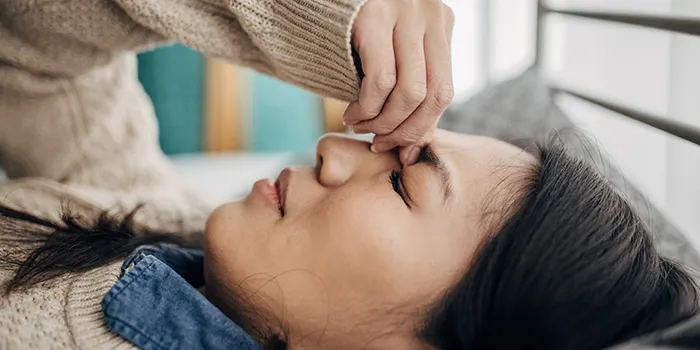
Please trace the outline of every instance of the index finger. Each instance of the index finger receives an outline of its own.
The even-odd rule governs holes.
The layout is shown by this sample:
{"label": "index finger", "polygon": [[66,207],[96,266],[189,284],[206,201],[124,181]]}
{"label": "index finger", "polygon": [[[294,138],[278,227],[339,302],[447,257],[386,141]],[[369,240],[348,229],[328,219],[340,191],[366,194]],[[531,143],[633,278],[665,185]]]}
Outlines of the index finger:
{"label": "index finger", "polygon": [[[371,27],[359,22],[355,35],[357,48],[365,75],[361,85],[359,101],[349,107],[343,117],[346,124],[353,125],[363,121],[370,120],[379,115],[387,98],[393,90],[396,83],[397,76],[393,40],[394,22],[385,18],[376,18],[372,23]],[[371,21],[370,17],[363,17],[363,21]],[[372,28],[370,33],[368,28]]]}

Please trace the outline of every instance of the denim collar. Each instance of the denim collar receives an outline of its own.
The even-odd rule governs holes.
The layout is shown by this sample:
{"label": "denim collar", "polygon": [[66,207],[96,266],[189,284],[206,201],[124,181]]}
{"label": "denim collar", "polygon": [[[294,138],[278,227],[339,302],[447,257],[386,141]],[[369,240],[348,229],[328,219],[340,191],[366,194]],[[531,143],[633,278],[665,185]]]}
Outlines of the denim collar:
{"label": "denim collar", "polygon": [[108,328],[141,349],[232,349],[237,350],[260,349],[259,345],[237,325],[228,318],[195,289],[204,286],[203,269],[203,254],[201,250],[186,249],[171,245],[162,244],[157,246],[145,246],[136,250],[122,265],[123,276],[108,292],[102,302],[102,308]]}

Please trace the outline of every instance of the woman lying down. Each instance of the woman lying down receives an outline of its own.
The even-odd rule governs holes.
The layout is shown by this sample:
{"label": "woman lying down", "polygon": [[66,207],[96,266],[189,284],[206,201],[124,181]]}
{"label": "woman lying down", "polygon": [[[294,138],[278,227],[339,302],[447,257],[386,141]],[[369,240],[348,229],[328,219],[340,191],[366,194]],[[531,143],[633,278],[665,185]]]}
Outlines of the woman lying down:
{"label": "woman lying down", "polygon": [[[137,78],[135,52],[172,39],[326,96],[352,101],[356,114],[375,127],[401,114],[415,130],[433,124],[449,100],[451,16],[438,0],[367,0],[97,0],[0,1],[0,160],[10,179],[0,184],[0,279],[5,291],[0,298],[0,349],[122,349],[134,346],[146,349],[598,349],[688,319],[698,308],[698,290],[686,270],[657,254],[648,229],[618,193],[581,160],[572,157],[556,142],[524,150],[494,139],[440,132],[428,146],[391,152],[375,139],[374,153],[366,142],[330,135],[319,141],[316,167],[287,169],[274,181],[260,180],[246,199],[214,209],[178,181],[159,147],[153,109]],[[364,76],[360,85],[353,49],[359,54]],[[382,110],[374,118],[363,100]]]}
{"label": "woman lying down", "polygon": [[[202,247],[180,235],[141,229],[127,216],[122,222],[83,216],[58,224],[5,206],[1,209],[5,244],[18,248],[12,256],[27,256],[8,277],[7,291],[11,294],[62,283],[64,276],[83,274],[110,286],[78,281],[69,286],[67,321],[72,330],[113,345],[125,340],[142,348],[321,349],[594,349],[606,347],[686,319],[698,310],[698,288],[685,270],[657,253],[648,230],[624,199],[584,162],[572,157],[555,141],[526,151],[492,138],[439,131],[434,142],[421,151],[417,164],[402,168],[395,153],[372,153],[368,143],[343,136],[328,135],[318,142],[316,167],[285,169],[276,180],[258,180],[248,198],[221,206],[208,216]],[[57,310],[43,310],[46,318],[57,317]],[[118,263],[119,272],[103,268]],[[92,295],[102,289],[107,290],[97,298]],[[104,319],[109,331],[99,329]],[[81,300],[100,304],[85,306]]]}

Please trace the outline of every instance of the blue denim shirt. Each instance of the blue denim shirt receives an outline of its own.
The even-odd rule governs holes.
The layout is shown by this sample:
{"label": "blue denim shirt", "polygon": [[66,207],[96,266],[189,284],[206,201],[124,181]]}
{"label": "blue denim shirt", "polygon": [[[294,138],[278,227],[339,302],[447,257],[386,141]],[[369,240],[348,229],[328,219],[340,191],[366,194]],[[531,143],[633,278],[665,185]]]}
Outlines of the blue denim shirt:
{"label": "blue denim shirt", "polygon": [[230,349],[237,350],[260,349],[259,345],[246,333],[195,289],[204,285],[203,270],[203,253],[199,250],[186,249],[171,245],[162,244],[157,246],[144,246],[126,259],[122,267],[123,275],[102,301],[102,308],[108,327],[114,332],[142,349]]}

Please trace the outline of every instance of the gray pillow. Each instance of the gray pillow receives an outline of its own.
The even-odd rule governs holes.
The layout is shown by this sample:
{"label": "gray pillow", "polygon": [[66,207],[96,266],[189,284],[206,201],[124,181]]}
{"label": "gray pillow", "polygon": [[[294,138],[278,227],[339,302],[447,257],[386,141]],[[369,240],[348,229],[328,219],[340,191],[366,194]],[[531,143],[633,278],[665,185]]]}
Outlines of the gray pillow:
{"label": "gray pillow", "polygon": [[[535,69],[530,69],[515,79],[487,88],[464,103],[452,105],[442,117],[440,127],[444,129],[465,133],[479,134],[496,138],[521,146],[528,144],[532,141],[546,137],[554,131],[575,130],[572,122],[554,102],[546,84]],[[596,167],[626,196],[632,206],[641,214],[649,214],[644,218],[654,233],[662,254],[694,268],[700,268],[700,255],[677,228],[654,207],[648,203],[638,189],[625,180],[621,173],[607,162],[603,156],[591,157],[591,149],[572,132],[559,132],[560,136],[565,139],[572,151],[578,153],[585,159],[595,162]]]}

